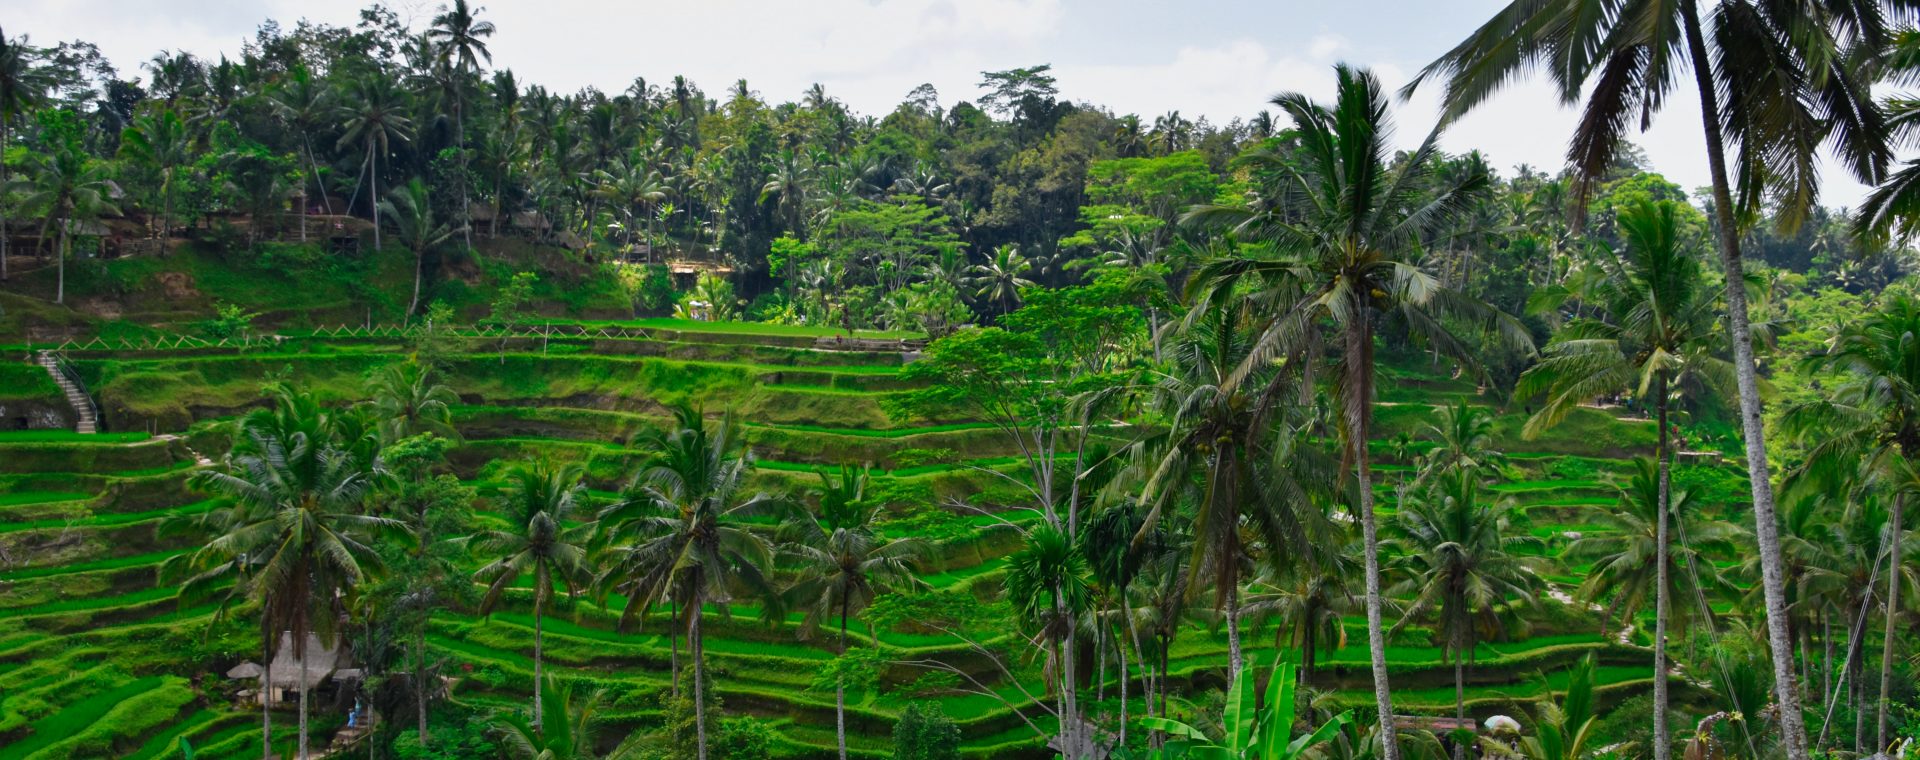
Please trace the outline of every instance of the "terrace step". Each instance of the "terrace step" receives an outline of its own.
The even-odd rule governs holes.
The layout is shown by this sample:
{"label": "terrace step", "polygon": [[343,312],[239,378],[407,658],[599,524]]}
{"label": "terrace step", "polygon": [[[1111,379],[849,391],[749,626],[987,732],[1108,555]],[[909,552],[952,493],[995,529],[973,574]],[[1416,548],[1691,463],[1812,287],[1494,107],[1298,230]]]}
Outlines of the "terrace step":
{"label": "terrace step", "polygon": [[98,432],[99,426],[93,402],[83,387],[60,368],[59,361],[52,351],[39,351],[37,362],[50,376],[60,388],[69,406],[74,410],[76,422],[75,432],[79,434],[94,434]]}

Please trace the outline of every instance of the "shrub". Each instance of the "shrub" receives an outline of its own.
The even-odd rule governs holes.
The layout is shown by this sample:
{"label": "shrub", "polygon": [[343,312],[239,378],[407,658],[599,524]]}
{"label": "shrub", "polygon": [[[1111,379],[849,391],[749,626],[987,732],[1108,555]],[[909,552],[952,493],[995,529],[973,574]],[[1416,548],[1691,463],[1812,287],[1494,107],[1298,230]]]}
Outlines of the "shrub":
{"label": "shrub", "polygon": [[959,760],[960,730],[936,703],[916,702],[908,706],[902,713],[894,731],[894,759],[899,760]]}

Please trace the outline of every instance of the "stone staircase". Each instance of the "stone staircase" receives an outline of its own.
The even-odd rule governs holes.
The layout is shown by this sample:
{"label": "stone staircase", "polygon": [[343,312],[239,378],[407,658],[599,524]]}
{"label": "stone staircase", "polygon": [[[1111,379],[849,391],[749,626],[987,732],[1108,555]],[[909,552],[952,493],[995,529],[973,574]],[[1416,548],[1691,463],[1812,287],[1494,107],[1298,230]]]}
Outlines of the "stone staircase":
{"label": "stone staircase", "polygon": [[60,369],[58,357],[51,351],[41,351],[38,355],[38,362],[59,386],[75,413],[76,424],[75,431],[80,434],[93,434],[98,432],[98,421],[94,404],[83,388],[73,379]]}

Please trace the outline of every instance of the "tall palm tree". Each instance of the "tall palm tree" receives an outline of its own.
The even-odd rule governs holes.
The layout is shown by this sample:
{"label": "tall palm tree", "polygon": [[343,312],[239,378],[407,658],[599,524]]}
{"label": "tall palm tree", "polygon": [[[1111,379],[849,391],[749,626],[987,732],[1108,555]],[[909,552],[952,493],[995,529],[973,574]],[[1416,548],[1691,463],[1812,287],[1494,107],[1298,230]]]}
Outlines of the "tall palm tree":
{"label": "tall palm tree", "polygon": [[1429,612],[1437,613],[1442,650],[1453,659],[1456,693],[1456,718],[1464,718],[1464,667],[1482,638],[1505,631],[1499,610],[1530,603],[1538,579],[1522,549],[1539,540],[1510,530],[1506,508],[1480,503],[1481,484],[1473,471],[1461,469],[1444,474],[1425,496],[1399,505],[1402,537],[1393,543],[1398,551],[1391,568],[1403,576],[1389,593],[1412,599],[1393,631]]}
{"label": "tall palm tree", "polygon": [[385,366],[375,373],[369,384],[370,401],[377,417],[383,424],[384,440],[389,443],[411,436],[430,433],[451,439],[459,437],[451,421],[451,407],[458,403],[458,396],[447,386],[437,382],[431,366],[414,361]]}
{"label": "tall palm tree", "polygon": [[[26,37],[8,38],[0,28],[0,154],[11,144],[11,127],[16,120],[45,101],[47,86],[46,76],[35,66],[36,50],[29,45]],[[7,263],[9,239],[6,221],[6,197],[11,186],[6,161],[0,161],[0,282],[9,279]]]}
{"label": "tall palm tree", "polygon": [[[509,474],[509,483],[498,507],[507,524],[480,532],[470,539],[471,550],[494,559],[474,573],[475,579],[490,584],[479,606],[482,614],[491,614],[507,590],[526,574],[533,576],[534,683],[542,684],[542,617],[558,582],[573,596],[590,573],[579,531],[566,525],[582,509],[586,493],[579,467],[541,462],[517,467]],[[536,729],[543,725],[543,696],[537,688],[532,703],[532,724]]]}
{"label": "tall palm tree", "polygon": [[[464,135],[464,89],[459,75],[479,72],[482,61],[491,64],[491,54],[484,40],[496,32],[493,22],[477,20],[478,8],[472,8],[466,0],[454,0],[451,6],[442,5],[426,33],[426,38],[436,43],[435,49],[442,67],[449,72],[455,103],[455,144],[460,152],[461,170],[460,175],[462,232],[470,229],[468,192],[466,177],[467,156]],[[470,231],[465,243],[471,248]]]}
{"label": "tall palm tree", "polygon": [[1427,481],[1442,473],[1469,472],[1478,476],[1499,466],[1506,460],[1500,451],[1494,448],[1494,415],[1487,408],[1459,400],[1449,406],[1435,407],[1434,422],[1427,425],[1427,433],[1436,445],[1425,454],[1418,480]]}
{"label": "tall palm tree", "polygon": [[159,236],[164,239],[170,236],[172,202],[176,173],[192,159],[192,140],[185,124],[174,111],[164,110],[159,113],[136,117],[133,124],[123,131],[119,151],[121,156],[145,165],[160,175],[162,203],[161,225]]}
{"label": "tall palm tree", "polygon": [[1807,468],[1855,467],[1888,485],[1893,492],[1887,532],[1889,564],[1886,599],[1887,617],[1881,664],[1876,747],[1888,747],[1887,697],[1895,643],[1895,612],[1899,609],[1904,511],[1912,463],[1920,459],[1920,299],[1896,294],[1871,313],[1844,325],[1826,350],[1811,359],[1817,368],[1841,372],[1846,379],[1832,388],[1827,398],[1788,410],[1784,421],[1788,429],[1810,444]]}
{"label": "tall palm tree", "polygon": [[1581,405],[1605,393],[1630,389],[1654,407],[1657,426],[1656,451],[1658,498],[1654,567],[1656,571],[1654,721],[1656,755],[1664,757],[1673,745],[1667,712],[1666,653],[1666,628],[1671,612],[1669,562],[1672,463],[1670,409],[1672,391],[1685,383],[1726,392],[1735,369],[1716,353],[1722,343],[1713,294],[1704,285],[1699,262],[1683,237],[1676,201],[1645,201],[1620,211],[1616,227],[1628,246],[1623,260],[1611,263],[1597,293],[1599,314],[1569,321],[1545,348],[1545,359],[1522,375],[1514,394],[1523,398],[1545,393],[1546,403],[1528,422],[1524,432],[1534,437]]}
{"label": "tall palm tree", "polygon": [[815,182],[815,169],[804,157],[792,151],[782,151],[762,187],[759,196],[762,202],[777,195],[779,207],[786,218],[789,232],[803,239],[807,236],[802,217]]}
{"label": "tall palm tree", "polygon": [[1004,583],[1007,597],[1019,616],[1019,622],[1046,643],[1048,670],[1054,674],[1057,685],[1061,754],[1069,760],[1078,760],[1081,748],[1092,739],[1083,736],[1077,694],[1076,658],[1072,648],[1077,618],[1085,608],[1094,588],[1086,557],[1064,532],[1045,522],[1029,532],[1025,546],[1010,557]]}
{"label": "tall palm tree", "polygon": [[92,160],[79,145],[62,143],[42,152],[28,154],[28,179],[15,179],[8,187],[25,193],[20,202],[22,208],[39,211],[44,217],[42,239],[50,225],[58,225],[56,248],[58,263],[56,303],[64,303],[64,273],[73,235],[86,223],[106,214],[118,214],[118,209],[109,198],[110,169],[105,163]]}
{"label": "tall palm tree", "polygon": [[420,177],[414,177],[406,184],[391,190],[386,198],[379,202],[378,208],[383,209],[394,224],[400,241],[412,252],[416,261],[413,292],[406,314],[408,321],[417,310],[424,273],[424,261],[428,252],[446,243],[456,231],[447,223],[436,219],[433,210],[426,183]]}
{"label": "tall palm tree", "polygon": [[[1781,219],[1795,223],[1817,202],[1817,148],[1833,144],[1854,175],[1874,185],[1885,172],[1889,152],[1887,120],[1863,78],[1874,69],[1837,50],[1875,50],[1887,44],[1889,15],[1842,0],[1791,4],[1736,0],[1715,4],[1711,41],[1697,1],[1657,2],[1650,0],[1514,0],[1468,38],[1423,70],[1408,91],[1430,78],[1446,79],[1446,118],[1461,116],[1536,65],[1550,73],[1563,104],[1586,98],[1586,107],[1567,154],[1576,176],[1575,211],[1613,162],[1633,124],[1647,126],[1689,69],[1699,103],[1713,195],[1712,208],[1726,282],[1745,283],[1739,212],[1756,208],[1764,195],[1773,195]],[[1745,289],[1732,286],[1725,296],[1764,588],[1775,679],[1789,760],[1809,759],[1795,684],[1778,521],[1762,422],[1762,400]],[[1736,192],[1725,151],[1730,136],[1740,149],[1736,163],[1741,185]],[[1656,760],[1666,760],[1668,747],[1656,747]]]}
{"label": "tall palm tree", "polygon": [[[290,71],[287,78],[268,94],[268,102],[276,117],[300,135],[301,151],[306,159],[305,179],[299,194],[304,199],[309,188],[318,193],[327,214],[333,213],[326,187],[320,174],[320,167],[312,147],[311,134],[329,121],[334,109],[330,90],[303,66]],[[305,241],[307,204],[303,202],[301,209],[301,239]]]}
{"label": "tall palm tree", "polygon": [[365,149],[363,172],[371,181],[374,230],[376,249],[381,246],[378,175],[381,157],[389,155],[394,143],[405,144],[413,138],[413,122],[404,114],[405,94],[389,77],[377,72],[367,74],[349,84],[342,96],[345,102],[339,109],[341,136],[335,147],[342,149],[359,142]]}
{"label": "tall palm tree", "polygon": [[[787,591],[788,607],[805,610],[802,633],[814,631],[823,620],[837,619],[838,629],[837,652],[844,656],[847,648],[847,628],[850,617],[862,613],[878,594],[890,588],[913,588],[924,585],[913,572],[927,545],[915,538],[882,539],[874,528],[882,504],[865,499],[866,473],[842,467],[838,483],[821,471],[820,512],[795,514],[782,526],[781,535],[787,541],[781,548],[795,574],[792,586]],[[840,758],[847,758],[845,715],[845,680],[836,683],[836,731]]]}
{"label": "tall palm tree", "polygon": [[1343,66],[1336,67],[1338,93],[1334,104],[1321,106],[1300,93],[1280,95],[1272,101],[1289,115],[1301,140],[1298,155],[1269,146],[1249,154],[1250,163],[1275,168],[1276,186],[1261,189],[1253,206],[1199,206],[1185,214],[1186,223],[1226,227],[1243,239],[1271,242],[1273,253],[1236,256],[1208,263],[1195,276],[1199,314],[1237,297],[1236,286],[1247,282],[1270,309],[1244,361],[1226,380],[1233,386],[1280,356],[1308,356],[1321,320],[1330,321],[1341,342],[1337,378],[1346,455],[1354,469],[1365,560],[1369,638],[1376,702],[1386,760],[1400,757],[1393,731],[1380,592],[1378,537],[1368,446],[1374,378],[1374,334],[1379,320],[1397,318],[1445,352],[1471,365],[1471,349],[1440,322],[1443,316],[1496,329],[1510,342],[1530,350],[1531,343],[1516,321],[1445,287],[1411,261],[1422,235],[1462,212],[1490,185],[1485,173],[1466,172],[1442,182],[1435,179],[1437,130],[1416,150],[1389,166],[1387,96],[1373,74]]}
{"label": "tall palm tree", "polygon": [[[776,601],[767,576],[773,565],[771,543],[738,523],[744,517],[776,509],[780,501],[764,493],[749,493],[746,482],[753,461],[744,450],[737,424],[729,414],[710,430],[698,410],[682,406],[675,430],[650,434],[642,444],[649,458],[619,502],[605,509],[599,517],[600,530],[614,548],[596,586],[628,597],[621,621],[623,625],[645,611],[672,600],[687,618],[685,631],[693,664],[697,743],[700,760],[707,757],[706,680],[702,626],[705,605],[711,604],[728,616],[735,591],[743,589]],[[779,606],[771,600],[765,609],[770,612]]]}
{"label": "tall palm tree", "polygon": [[[223,468],[195,474],[195,487],[233,501],[234,507],[225,515],[224,532],[191,555],[189,566],[204,571],[238,562],[243,567],[256,557],[248,587],[271,631],[288,633],[294,656],[304,665],[309,634],[326,643],[338,638],[337,624],[361,583],[384,565],[374,539],[406,533],[403,523],[363,514],[362,503],[371,475],[362,461],[340,446],[324,417],[312,414],[312,401],[283,392],[274,413],[256,412],[243,423],[243,439]],[[308,757],[306,675],[302,673],[299,706],[299,757]]]}
{"label": "tall palm tree", "polygon": [[[1594,562],[1578,592],[1581,599],[1606,602],[1605,620],[1632,620],[1659,591],[1658,583],[1667,582],[1666,598],[1703,599],[1725,586],[1718,567],[1703,556],[1702,546],[1733,546],[1735,527],[1700,517],[1690,490],[1669,490],[1664,500],[1667,519],[1678,521],[1689,540],[1663,543],[1660,525],[1663,501],[1657,465],[1651,459],[1639,458],[1627,483],[1621,487],[1618,506],[1593,511],[1592,518],[1607,530],[1587,533],[1567,545],[1562,556]],[[1668,625],[1684,629],[1698,616],[1712,614],[1698,605],[1671,606],[1669,601]],[[1658,569],[1661,562],[1668,564],[1664,573]]]}
{"label": "tall palm tree", "polygon": [[1033,262],[1021,253],[1018,244],[1009,243],[996,247],[987,262],[970,267],[966,283],[973,291],[974,298],[978,301],[1000,304],[1003,312],[1010,312],[1022,302],[1020,291],[1025,288],[1035,287],[1035,282],[1026,278],[1033,267]]}

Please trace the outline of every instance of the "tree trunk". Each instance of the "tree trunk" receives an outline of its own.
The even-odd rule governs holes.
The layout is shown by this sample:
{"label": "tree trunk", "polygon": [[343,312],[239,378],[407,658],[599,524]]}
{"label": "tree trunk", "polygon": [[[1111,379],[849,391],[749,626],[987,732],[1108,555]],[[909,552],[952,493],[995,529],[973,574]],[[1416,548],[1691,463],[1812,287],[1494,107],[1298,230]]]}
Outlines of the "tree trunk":
{"label": "tree trunk", "polygon": [[57,280],[56,303],[64,304],[64,266],[68,254],[69,240],[67,228],[69,224],[68,220],[63,219],[56,248],[57,262]]}
{"label": "tree trunk", "polygon": [[1128,696],[1130,673],[1125,643],[1117,640],[1117,630],[1114,634],[1116,639],[1115,646],[1119,658],[1120,678],[1119,688],[1120,710],[1118,745],[1123,748],[1126,746],[1128,717]]}
{"label": "tree trunk", "polygon": [[[0,283],[10,279],[8,263],[10,234],[8,230],[5,204],[0,201]],[[4,156],[5,150],[10,141],[10,129],[6,119],[0,116],[0,157]],[[9,181],[9,173],[3,158],[0,158],[0,193],[4,193]]]}
{"label": "tree trunk", "polygon": [[[837,744],[840,760],[846,760],[847,755],[844,676],[844,669],[836,678],[836,724]],[[848,600],[843,588],[840,613],[840,625],[838,649],[843,662],[839,663],[844,667],[844,657],[847,651],[846,633],[848,613]]]}
{"label": "tree trunk", "polygon": [[1710,69],[1712,59],[1707,50],[1695,0],[1682,0],[1683,24],[1702,111],[1702,122],[1712,180],[1715,218],[1723,262],[1731,341],[1733,345],[1740,413],[1753,501],[1757,543],[1761,562],[1768,631],[1784,746],[1788,760],[1810,760],[1794,669],[1779,529],[1765,443],[1761,401],[1744,285],[1744,270],[1724,153],[1718,94]]}
{"label": "tree trunk", "polygon": [[1654,386],[1656,414],[1658,427],[1656,455],[1657,459],[1656,540],[1656,615],[1654,641],[1654,681],[1653,686],[1654,760],[1670,760],[1672,740],[1668,717],[1669,689],[1666,647],[1669,612],[1669,510],[1671,486],[1668,416],[1667,381],[1665,373],[1656,373]]}
{"label": "tree trunk", "polygon": [[262,687],[260,695],[261,703],[263,750],[263,760],[272,760],[271,738],[272,734],[271,725],[272,667],[274,653],[275,637],[272,633],[263,630],[263,662]]}
{"label": "tree trunk", "polygon": [[428,714],[427,705],[428,694],[426,686],[426,651],[424,647],[424,634],[425,626],[423,623],[416,633],[415,647],[416,651],[415,679],[418,739],[421,746],[426,748],[431,743],[427,719]]}
{"label": "tree trunk", "polygon": [[403,320],[403,324],[410,322],[411,317],[416,312],[423,278],[424,256],[424,249],[415,250],[416,262],[416,268],[412,296],[407,312]]}
{"label": "tree trunk", "polygon": [[672,671],[670,690],[673,698],[678,700],[680,693],[680,667],[678,663],[679,644],[679,633],[675,628],[674,624],[678,623],[677,600],[669,599],[670,613],[670,621],[667,629],[670,642],[670,667]]}
{"label": "tree trunk", "polygon": [[537,573],[534,606],[534,673],[532,726],[537,731],[541,729],[543,716],[543,700],[542,633],[542,622],[543,604],[547,590],[551,588],[550,580],[544,571]]}
{"label": "tree trunk", "polygon": [[1378,552],[1378,530],[1374,510],[1368,442],[1373,367],[1372,334],[1366,306],[1357,306],[1345,331],[1345,371],[1349,374],[1345,402],[1350,446],[1356,467],[1360,520],[1363,530],[1365,569],[1365,601],[1372,675],[1384,760],[1398,760],[1400,754],[1393,719],[1386,658],[1386,645],[1382,620],[1381,576]]}
{"label": "tree trunk", "polygon": [[1889,541],[1889,573],[1887,599],[1885,604],[1886,614],[1878,698],[1877,727],[1875,746],[1879,751],[1887,751],[1889,747],[1888,718],[1888,704],[1891,685],[1891,664],[1895,655],[1896,629],[1896,620],[1898,616],[1902,557],[1901,548],[1905,491],[1896,496],[1890,520]]}
{"label": "tree trunk", "polygon": [[[1456,645],[1454,656],[1454,677],[1456,689],[1456,707],[1455,716],[1456,720],[1464,720],[1464,667],[1465,657]],[[1465,744],[1449,739],[1453,746],[1453,760],[1465,760]]]}
{"label": "tree trunk", "polygon": [[464,144],[464,93],[456,82],[455,88],[456,94],[456,149],[460,151],[460,168],[461,208],[459,218],[462,222],[465,244],[470,252],[473,248],[471,230],[471,205],[469,192],[468,161]]}
{"label": "tree trunk", "polygon": [[1237,578],[1227,590],[1227,613],[1229,656],[1229,684],[1235,683],[1243,671],[1244,664],[1239,625],[1239,606]]}
{"label": "tree trunk", "polygon": [[704,703],[705,685],[703,647],[703,637],[700,626],[702,614],[698,604],[690,606],[689,636],[690,652],[693,659],[694,675],[694,697],[696,712],[696,724],[698,760],[708,760],[708,740],[705,701]]}
{"label": "tree trunk", "polygon": [[[1061,734],[1065,744],[1063,753],[1068,760],[1078,760],[1080,722],[1078,716],[1075,641],[1074,633],[1070,623],[1061,638],[1062,666],[1062,690],[1064,711],[1061,717]],[[1055,615],[1068,620],[1060,586],[1055,582],[1053,589]]]}
{"label": "tree trunk", "polygon": [[[371,185],[371,193],[370,200],[372,207],[372,218],[374,225],[375,248],[376,252],[382,247],[379,210],[378,179],[377,175],[378,163],[374,154],[373,141],[370,135],[368,145],[369,159],[369,177]],[[540,685],[536,684],[535,688],[537,693]]]}
{"label": "tree trunk", "polygon": [[[297,629],[298,638],[295,645],[300,667],[298,711],[298,759],[305,760],[309,758],[308,714],[309,690],[308,677],[309,671],[308,658],[310,654],[306,648],[307,631]],[[302,629],[306,626],[298,626]]]}

